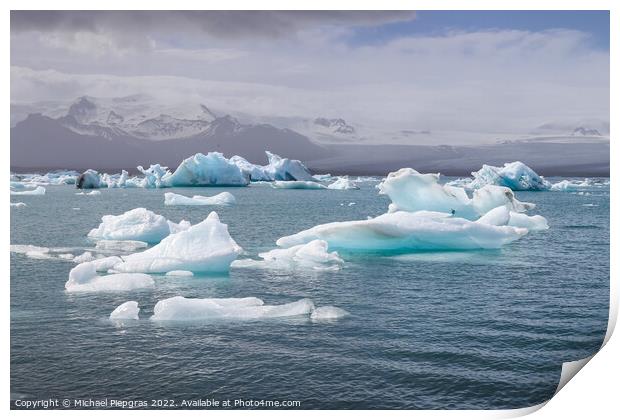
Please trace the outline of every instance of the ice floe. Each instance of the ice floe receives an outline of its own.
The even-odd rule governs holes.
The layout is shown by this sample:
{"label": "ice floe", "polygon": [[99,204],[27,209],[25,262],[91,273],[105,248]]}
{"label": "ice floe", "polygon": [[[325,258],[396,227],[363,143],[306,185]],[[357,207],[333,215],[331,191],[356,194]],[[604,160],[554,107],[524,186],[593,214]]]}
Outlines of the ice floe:
{"label": "ice floe", "polygon": [[225,205],[227,206],[236,204],[236,198],[229,192],[223,192],[216,195],[208,197],[209,196],[194,195],[193,197],[189,197],[174,193],[169,192],[164,194],[165,199],[164,204],[167,205]]}
{"label": "ice floe", "polygon": [[166,276],[175,277],[190,277],[194,276],[193,272],[185,270],[174,270],[165,273]]}
{"label": "ice floe", "polygon": [[43,247],[31,245],[12,244],[10,247],[10,252],[20,254],[32,259],[49,260],[62,260],[71,261],[75,257],[70,252],[74,250],[74,248],[68,248],[64,247],[56,248]]}
{"label": "ice floe", "polygon": [[91,292],[114,291],[124,291],[152,287],[154,286],[154,281],[152,277],[146,274],[140,273],[132,273],[112,274],[101,276],[97,274],[96,265],[92,262],[85,262],[78,265],[71,270],[69,274],[69,279],[65,284],[65,289],[69,292]]}
{"label": "ice floe", "polygon": [[274,181],[272,184],[273,188],[282,189],[324,189],[328,188],[324,185],[313,181]]}
{"label": "ice floe", "polygon": [[415,251],[486,249],[499,248],[527,234],[527,229],[508,226],[498,226],[474,222],[445,213],[426,211],[411,212],[397,211],[366,220],[327,223],[310,228],[293,235],[283,237],[277,240],[277,245],[284,248],[311,242],[317,239],[325,240],[329,245],[329,249],[355,251],[393,251],[400,252]]}
{"label": "ice floe", "polygon": [[344,262],[339,256],[337,252],[328,252],[328,242],[321,240],[315,240],[306,244],[298,245],[283,249],[276,249],[266,252],[257,255],[263,260],[258,260],[246,259],[233,261],[230,267],[237,268],[247,268],[270,269],[278,270],[285,269],[291,270],[300,269],[307,269],[321,271],[331,271],[338,270],[343,267]]}
{"label": "ice floe", "polygon": [[101,193],[101,192],[97,190],[93,190],[89,192],[79,192],[74,194],[78,195],[91,196],[96,195],[100,195]]}
{"label": "ice floe", "polygon": [[243,250],[229,235],[227,225],[220,222],[218,214],[212,211],[205,220],[183,231],[169,235],[158,244],[147,250],[125,256],[122,261],[115,265],[112,270],[120,272],[162,273],[178,270],[185,270],[195,272],[228,272],[231,263]]}
{"label": "ice floe", "polygon": [[95,248],[101,250],[112,251],[131,252],[139,249],[148,247],[148,243],[143,241],[131,240],[100,240],[96,242]]}
{"label": "ice floe", "polygon": [[10,191],[10,195],[23,195],[38,196],[45,195],[46,191],[46,189],[45,188],[41,186],[37,186],[33,189],[16,189],[12,186]]}
{"label": "ice floe", "polygon": [[327,186],[328,189],[341,190],[350,190],[359,189],[359,187],[352,181],[347,177],[339,177],[336,181],[332,183]]}
{"label": "ice floe", "polygon": [[154,308],[154,314],[150,319],[158,321],[188,321],[218,319],[249,319],[272,318],[302,316],[309,316],[315,308],[313,302],[309,299],[304,299],[281,305],[265,305],[262,300],[254,297],[242,298],[187,298],[179,296],[158,301]]}
{"label": "ice floe", "polygon": [[11,202],[10,205],[10,207],[25,207],[27,206],[26,203],[20,202]]}
{"label": "ice floe", "polygon": [[92,238],[111,240],[129,240],[140,241],[150,243],[157,243],[171,233],[188,228],[190,222],[181,222],[179,225],[169,221],[164,217],[144,208],[138,208],[128,211],[120,215],[106,215],[102,217],[102,221],[98,227],[90,231],[88,236]]}
{"label": "ice floe", "polygon": [[120,305],[110,314],[109,318],[112,320],[139,320],[139,312],[140,310],[138,302],[134,301],[129,301]]}
{"label": "ice floe", "polygon": [[333,306],[320,306],[322,307],[317,307],[311,312],[310,319],[315,321],[328,320],[333,320],[342,318],[350,315],[350,313],[340,308]]}

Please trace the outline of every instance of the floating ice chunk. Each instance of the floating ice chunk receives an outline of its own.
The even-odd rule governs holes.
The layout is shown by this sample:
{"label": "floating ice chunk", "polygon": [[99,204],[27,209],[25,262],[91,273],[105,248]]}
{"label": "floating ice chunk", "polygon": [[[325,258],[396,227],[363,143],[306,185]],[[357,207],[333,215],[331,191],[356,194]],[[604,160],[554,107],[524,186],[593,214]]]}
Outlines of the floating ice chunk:
{"label": "floating ice chunk", "polygon": [[531,231],[536,231],[545,230],[549,229],[547,219],[540,215],[529,216],[524,214],[510,212],[510,220],[508,224],[510,226],[518,227],[522,228],[526,228]]}
{"label": "floating ice chunk", "polygon": [[10,252],[15,253],[22,254],[29,258],[38,259],[53,259],[54,257],[49,254],[50,248],[31,245],[10,245]]}
{"label": "floating ice chunk", "polygon": [[73,262],[80,264],[80,263],[92,261],[96,259],[96,257],[89,251],[85,251],[85,252],[73,258]]}
{"label": "floating ice chunk", "polygon": [[148,243],[143,241],[127,240],[98,240],[95,247],[97,249],[127,252],[131,252],[139,249],[148,247]]}
{"label": "floating ice chunk", "polygon": [[550,189],[551,184],[526,165],[519,161],[509,163],[505,163],[503,167],[496,167],[488,165],[484,165],[479,171],[472,172],[473,180],[467,187],[477,189],[487,185],[495,185],[508,187],[514,191],[535,190],[533,191]]}
{"label": "floating ice chunk", "polygon": [[586,179],[582,181],[572,180],[564,180],[553,184],[550,188],[553,191],[573,191],[594,186],[596,183],[592,180]]}
{"label": "floating ice chunk", "polygon": [[276,181],[271,185],[275,188],[282,189],[326,189],[327,187],[319,183],[312,181]]}
{"label": "floating ice chunk", "polygon": [[318,181],[323,182],[329,182],[333,180],[333,176],[332,178],[331,174],[314,174],[313,177],[315,179]]}
{"label": "floating ice chunk", "polygon": [[350,313],[340,308],[333,306],[322,306],[320,307],[316,307],[312,312],[310,316],[311,319],[316,321],[325,320],[333,320],[341,318],[350,315]]}
{"label": "floating ice chunk", "polygon": [[161,179],[161,185],[166,187],[185,186],[245,186],[249,184],[249,178],[243,173],[241,169],[222,154],[218,152],[211,152],[206,155],[199,153],[184,160],[174,172],[164,175]]}
{"label": "floating ice chunk", "polygon": [[522,213],[535,208],[535,204],[532,203],[522,202],[516,199],[514,193],[510,188],[492,185],[487,185],[479,189],[473,191],[472,206],[479,215],[483,215],[498,206],[503,205],[511,211]]}
{"label": "floating ice chunk", "polygon": [[252,181],[273,181],[277,180],[288,181],[313,181],[315,179],[303,163],[298,160],[283,158],[273,153],[266,151],[269,163],[263,166],[252,164],[242,157],[238,156],[233,156],[230,161],[239,167],[246,176]]}
{"label": "floating ice chunk", "polygon": [[293,235],[279,238],[276,245],[283,247],[290,247],[320,239],[329,243],[329,249],[340,249],[352,251],[378,251],[409,252],[433,250],[458,250],[499,248],[527,234],[527,229],[505,226],[497,226],[474,222],[445,213],[422,211],[414,213],[400,211],[381,215],[367,220],[328,223],[316,226]]}
{"label": "floating ice chunk", "polygon": [[34,174],[29,174],[22,176],[23,180],[28,183],[42,185],[47,185],[52,184],[52,185],[75,184],[76,179],[79,175],[79,173],[75,171],[58,170],[58,171],[49,172],[44,175]]}
{"label": "floating ice chunk", "polygon": [[96,171],[91,169],[88,169],[83,173],[78,176],[76,182],[76,187],[80,189],[93,189],[102,187],[101,182],[101,178],[100,174]]}
{"label": "floating ice chunk", "polygon": [[332,183],[327,186],[328,189],[341,190],[346,190],[359,189],[359,187],[347,177],[341,177],[336,180],[336,181]]}
{"label": "floating ice chunk", "polygon": [[143,288],[154,287],[154,282],[151,276],[142,273],[114,274],[103,276],[97,275],[94,262],[86,262],[80,264],[72,269],[69,274],[69,279],[65,285],[66,290],[70,292],[89,292],[112,291],[124,291]]}
{"label": "floating ice chunk", "polygon": [[[159,164],[150,165],[149,169],[144,169],[141,165],[136,168],[144,175],[144,179],[138,185],[145,188],[159,188],[165,185],[161,179],[165,176],[171,176],[172,173],[168,170],[168,168]],[[127,184],[127,181],[124,182]]]}
{"label": "floating ice chunk", "polygon": [[166,276],[177,277],[190,277],[194,276],[193,272],[185,270],[174,270],[165,273]]}
{"label": "floating ice chunk", "polygon": [[117,256],[110,256],[108,257],[97,257],[97,259],[93,260],[92,263],[95,268],[95,271],[100,272],[107,272],[112,269],[115,265],[120,263],[124,260]]}
{"label": "floating ice chunk", "polygon": [[164,194],[165,198],[164,205],[234,205],[236,202],[235,198],[230,192],[223,192],[211,197],[196,195],[190,198],[182,195],[168,192]]}
{"label": "floating ice chunk", "polygon": [[255,297],[241,298],[214,298],[200,299],[177,296],[157,302],[154,308],[154,314],[150,319],[158,321],[181,321],[204,320],[223,318],[234,319],[252,319],[286,317],[309,315],[315,307],[310,299],[302,299],[298,301],[281,305],[264,305],[263,301]]}
{"label": "floating ice chunk", "polygon": [[78,195],[82,195],[84,196],[89,195],[87,196],[100,195],[101,193],[101,192],[97,190],[94,190],[87,193],[85,192],[79,192],[74,194]]}
{"label": "floating ice chunk", "polygon": [[340,258],[337,252],[327,252],[328,244],[322,240],[315,240],[306,244],[298,245],[284,249],[276,249],[263,253],[259,253],[260,261],[250,259],[233,261],[230,267],[239,268],[248,268],[271,269],[279,270],[282,269],[308,269],[320,271],[328,271],[339,270],[344,265],[344,261]]}
{"label": "floating ice chunk", "polygon": [[521,228],[525,228],[531,231],[545,230],[549,228],[547,221],[544,217],[539,215],[529,216],[509,210],[509,208],[505,206],[498,206],[490,211],[475,222],[496,226],[511,226]]}
{"label": "floating ice chunk", "polygon": [[26,203],[20,202],[11,202],[10,205],[10,207],[25,207],[27,206]]}
{"label": "floating ice chunk", "polygon": [[113,270],[120,272],[130,272],[163,273],[176,270],[186,270],[194,272],[228,272],[231,263],[242,252],[242,248],[231,238],[228,232],[227,225],[221,223],[216,212],[211,212],[205,220],[184,231],[169,235],[157,245],[145,251],[124,257],[124,261],[114,265]]}
{"label": "floating ice chunk", "polygon": [[33,189],[15,190],[11,189],[10,194],[11,195],[27,195],[38,196],[43,195],[47,192],[45,188],[41,186],[37,186],[37,187]]}
{"label": "floating ice chunk", "polygon": [[154,213],[144,208],[137,208],[118,215],[107,215],[102,217],[102,222],[98,228],[91,230],[88,236],[94,238],[98,238],[112,240],[132,240],[141,241],[149,243],[156,243],[170,234],[170,227],[167,220],[162,216]]}
{"label": "floating ice chunk", "polygon": [[140,309],[137,301],[129,301],[120,305],[111,313],[109,318],[113,320],[139,320],[139,313]]}

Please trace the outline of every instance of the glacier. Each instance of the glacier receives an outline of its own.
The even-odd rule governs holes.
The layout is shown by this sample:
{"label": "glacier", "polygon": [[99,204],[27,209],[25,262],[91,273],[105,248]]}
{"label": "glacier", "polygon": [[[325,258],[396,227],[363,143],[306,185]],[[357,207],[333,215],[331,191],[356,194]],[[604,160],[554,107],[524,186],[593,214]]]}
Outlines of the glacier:
{"label": "glacier", "polygon": [[152,277],[146,274],[140,273],[132,273],[112,274],[101,276],[97,275],[96,267],[93,262],[85,262],[78,265],[71,270],[69,274],[69,279],[65,284],[65,289],[69,292],[91,292],[124,291],[153,287],[155,282]]}
{"label": "glacier", "polygon": [[113,270],[117,272],[162,273],[178,270],[185,270],[195,272],[228,272],[231,263],[242,252],[242,248],[229,235],[227,225],[220,222],[217,213],[211,212],[205,220],[183,231],[171,234],[165,238],[158,244],[147,250],[123,257],[123,261],[114,265]]}
{"label": "glacier", "polygon": [[174,193],[169,192],[164,194],[164,205],[218,205],[227,206],[234,205],[236,202],[234,195],[228,192],[223,192],[213,196],[208,196],[194,195],[193,197],[189,197]]}
{"label": "glacier", "polygon": [[179,225],[169,221],[162,216],[144,208],[138,208],[128,211],[120,215],[106,215],[102,217],[102,221],[98,227],[91,230],[88,234],[90,238],[120,241],[130,240],[151,243],[156,243],[166,237],[171,233],[188,228],[189,222],[182,221]]}
{"label": "glacier", "polygon": [[332,271],[341,269],[345,262],[340,258],[337,252],[328,252],[328,242],[321,240],[314,240],[306,244],[298,245],[289,248],[281,249],[276,249],[266,252],[257,254],[263,260],[256,260],[248,259],[232,261],[231,268],[251,268],[281,270],[284,269],[292,270],[301,269],[307,269],[319,271]]}
{"label": "glacier", "polygon": [[339,222],[335,222],[319,225],[292,235],[279,238],[276,242],[278,246],[286,248],[310,242],[317,239],[326,241],[330,249],[352,251],[388,251],[392,252],[448,250],[495,249],[514,241],[528,233],[527,229],[508,226],[497,226],[475,222],[446,213],[427,211],[408,212],[397,211],[366,220]]}
{"label": "glacier", "polygon": [[120,305],[116,308],[112,312],[109,317],[112,320],[139,320],[139,312],[140,310],[138,302],[134,301],[129,301]]}

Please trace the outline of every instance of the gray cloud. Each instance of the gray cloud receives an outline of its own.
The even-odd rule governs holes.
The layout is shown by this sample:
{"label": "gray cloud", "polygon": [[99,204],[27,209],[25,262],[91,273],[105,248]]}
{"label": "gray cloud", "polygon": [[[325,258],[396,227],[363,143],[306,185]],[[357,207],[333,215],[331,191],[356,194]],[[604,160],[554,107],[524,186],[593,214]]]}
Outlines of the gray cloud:
{"label": "gray cloud", "polygon": [[90,32],[99,33],[111,31],[132,34],[147,34],[151,32],[173,32],[177,33],[198,32],[221,38],[234,38],[257,37],[276,38],[290,35],[307,28],[325,25],[372,26],[395,22],[407,21],[415,19],[415,12],[411,11],[11,11],[11,32],[16,33],[32,31],[41,32]]}

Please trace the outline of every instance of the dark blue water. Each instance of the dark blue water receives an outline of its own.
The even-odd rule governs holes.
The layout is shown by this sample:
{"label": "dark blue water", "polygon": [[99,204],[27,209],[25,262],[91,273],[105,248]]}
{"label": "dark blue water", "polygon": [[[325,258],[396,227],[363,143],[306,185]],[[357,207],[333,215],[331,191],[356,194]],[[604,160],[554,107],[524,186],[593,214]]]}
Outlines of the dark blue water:
{"label": "dark blue water", "polygon": [[[63,289],[73,263],[56,260],[33,260],[17,254],[11,254],[11,398],[115,398],[131,400],[212,398],[221,400],[234,399],[298,400],[303,408],[348,408],[493,409],[531,406],[551,398],[559,380],[562,362],[588,357],[600,347],[606,330],[609,304],[609,187],[589,189],[590,196],[559,192],[519,192],[518,199],[537,203],[536,212],[548,218],[551,230],[532,233],[501,250],[388,256],[345,256],[346,268],[337,272],[280,272],[233,269],[228,276],[171,279],[157,276],[155,289],[120,293],[69,294]],[[11,243],[53,247],[92,245],[85,237],[104,214],[118,214],[136,207],[145,207],[174,221],[187,219],[196,224],[215,208],[235,240],[252,255],[275,247],[275,239],[321,223],[365,218],[386,212],[388,202],[369,182],[359,191],[306,190],[277,190],[264,186],[230,189],[239,204],[230,208],[163,206],[164,190],[124,189],[103,190],[99,196],[76,196],[73,187],[51,185],[44,197],[12,197],[28,207],[11,209]],[[260,297],[267,304],[281,304],[308,297],[318,305],[336,305],[353,314],[336,322],[316,323],[301,319],[259,321],[161,324],[148,321],[156,301],[177,295],[189,297]],[[142,320],[117,325],[107,319],[114,307],[130,299],[139,301]],[[212,195],[225,189],[171,189],[185,195]]]}

